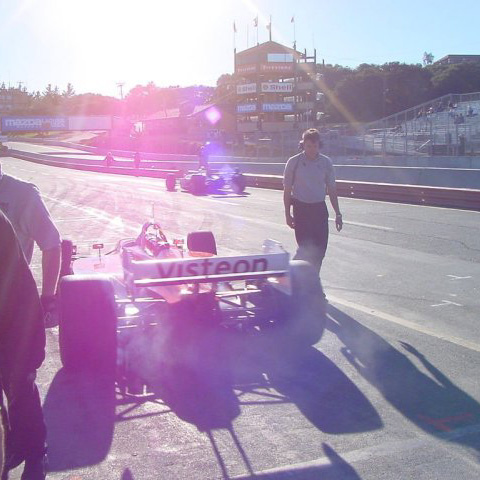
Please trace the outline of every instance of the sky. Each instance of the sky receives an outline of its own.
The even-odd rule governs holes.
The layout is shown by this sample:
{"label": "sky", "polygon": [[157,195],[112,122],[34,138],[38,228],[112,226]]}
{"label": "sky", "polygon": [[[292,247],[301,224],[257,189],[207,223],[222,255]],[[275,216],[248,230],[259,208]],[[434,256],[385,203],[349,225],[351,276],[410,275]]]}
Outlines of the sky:
{"label": "sky", "polygon": [[[319,61],[353,67],[363,63],[383,63],[393,61],[421,64],[424,51],[431,52],[437,60],[448,54],[480,54],[480,42],[477,28],[480,11],[480,0],[464,0],[458,4],[449,0],[146,0],[0,0],[0,82],[17,86],[20,81],[30,91],[43,90],[50,83],[64,89],[69,81],[78,93],[92,92],[119,97],[118,83],[124,83],[123,92],[152,81],[159,86],[215,85],[219,75],[233,72],[234,39],[237,52],[254,45],[257,33],[252,20],[259,15],[258,39],[260,43],[268,40],[267,22],[272,15],[272,39],[292,47],[295,31],[297,48],[312,53],[315,46]],[[234,36],[233,21],[238,31]]]}

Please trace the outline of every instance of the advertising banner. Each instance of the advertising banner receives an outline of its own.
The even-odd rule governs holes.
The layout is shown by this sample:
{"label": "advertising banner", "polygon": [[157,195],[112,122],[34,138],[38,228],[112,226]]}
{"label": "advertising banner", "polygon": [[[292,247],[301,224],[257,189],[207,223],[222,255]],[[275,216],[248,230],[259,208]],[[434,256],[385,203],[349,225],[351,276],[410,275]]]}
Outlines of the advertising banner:
{"label": "advertising banner", "polygon": [[236,73],[239,74],[255,73],[257,70],[257,65],[255,64],[246,64],[244,65],[237,65],[236,68]]}
{"label": "advertising banner", "polygon": [[240,104],[242,105],[237,105],[237,113],[248,113],[255,112],[257,108],[256,104]]}
{"label": "advertising banner", "polygon": [[261,64],[260,67],[261,72],[268,73],[288,73],[293,72],[294,67],[294,63],[271,63],[269,64]]}
{"label": "advertising banner", "polygon": [[293,112],[293,107],[295,106],[291,103],[265,103],[267,104],[262,104],[262,111],[265,112]]}
{"label": "advertising banner", "polygon": [[252,83],[248,84],[243,84],[237,85],[237,94],[241,94],[256,93],[257,87],[256,83]]}
{"label": "advertising banner", "polygon": [[68,116],[68,124],[69,130],[75,131],[90,130],[90,131],[97,130],[112,130],[112,116]]}
{"label": "advertising banner", "polygon": [[36,131],[52,131],[67,130],[69,129],[67,117],[37,116],[27,117],[23,116],[24,117],[2,117],[1,122],[1,128],[2,132],[16,132],[23,131],[21,132]]}
{"label": "advertising banner", "polygon": [[293,91],[293,84],[291,83],[287,83],[275,82],[267,83],[265,82],[261,84],[261,91],[265,93],[289,93]]}

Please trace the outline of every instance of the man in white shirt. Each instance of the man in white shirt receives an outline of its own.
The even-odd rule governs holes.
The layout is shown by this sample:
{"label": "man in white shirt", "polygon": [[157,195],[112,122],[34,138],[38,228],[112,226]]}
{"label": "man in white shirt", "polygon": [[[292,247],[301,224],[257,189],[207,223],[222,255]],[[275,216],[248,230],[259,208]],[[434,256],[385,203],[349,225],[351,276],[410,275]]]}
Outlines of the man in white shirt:
{"label": "man in white shirt", "polygon": [[341,231],[343,225],[342,216],[339,206],[335,183],[335,175],[332,161],[327,156],[320,154],[320,135],[317,129],[309,129],[303,133],[303,151],[289,159],[286,165],[284,173],[284,202],[286,221],[287,225],[294,229],[299,251],[297,256],[309,260],[319,271],[326,252],[328,241],[328,212],[325,200],[327,193],[336,215],[335,221],[337,230]]}

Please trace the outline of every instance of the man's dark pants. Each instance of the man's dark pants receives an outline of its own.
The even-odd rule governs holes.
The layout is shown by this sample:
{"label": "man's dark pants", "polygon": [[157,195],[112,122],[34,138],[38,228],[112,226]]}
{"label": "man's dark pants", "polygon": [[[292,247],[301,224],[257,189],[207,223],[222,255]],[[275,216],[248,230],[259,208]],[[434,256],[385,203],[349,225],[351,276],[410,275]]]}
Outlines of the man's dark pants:
{"label": "man's dark pants", "polygon": [[42,408],[38,390],[35,383],[35,373],[12,373],[5,370],[4,366],[0,366],[0,399],[4,392],[7,399],[8,410],[3,409],[6,437],[7,454],[23,459],[28,458],[39,458],[45,453],[46,435],[46,429],[43,417]]}
{"label": "man's dark pants", "polygon": [[296,258],[307,260],[320,270],[321,265],[327,249],[329,232],[328,223],[328,211],[325,202],[311,203],[306,203],[293,199],[292,203],[293,207],[294,228],[296,240],[299,248]]}

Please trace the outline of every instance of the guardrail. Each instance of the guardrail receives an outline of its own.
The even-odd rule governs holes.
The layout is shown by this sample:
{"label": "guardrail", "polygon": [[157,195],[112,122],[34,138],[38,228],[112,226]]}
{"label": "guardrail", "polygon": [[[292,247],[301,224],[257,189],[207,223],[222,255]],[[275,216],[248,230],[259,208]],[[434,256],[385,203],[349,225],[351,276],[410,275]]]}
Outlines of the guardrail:
{"label": "guardrail", "polygon": [[[445,207],[480,211],[480,190],[421,186],[363,182],[355,181],[337,180],[336,184],[339,196],[343,197],[424,205]],[[157,178],[165,178],[167,174],[173,173],[179,176],[181,172],[177,169],[148,169],[144,168],[136,169],[124,166],[111,166],[73,163],[71,159],[65,157],[47,158],[43,154],[28,153],[15,150],[10,150],[8,155],[21,159],[47,165],[74,169],[116,174],[141,176]],[[252,187],[283,190],[283,177],[279,175],[244,174],[247,180],[247,186]]]}
{"label": "guardrail", "polygon": [[27,152],[23,152],[15,150],[9,150],[9,156],[20,159],[46,165],[78,170],[127,175],[141,176],[155,178],[165,178],[168,173],[180,174],[178,169],[153,169],[141,168],[137,170],[131,167],[116,165],[108,167],[99,160],[98,164],[77,163],[66,157],[45,158],[45,155]]}
{"label": "guardrail", "polygon": [[[468,189],[460,189],[411,185],[406,185],[338,180],[336,182],[338,196],[344,197],[413,204],[454,208],[480,211],[480,190]],[[245,174],[248,180],[246,185],[256,187],[283,190],[283,176]]]}

